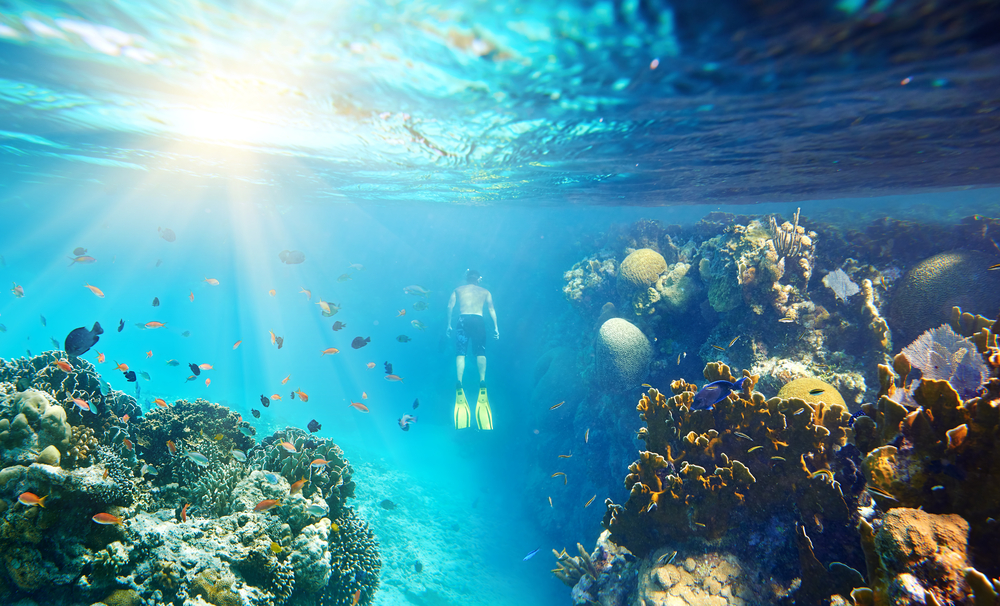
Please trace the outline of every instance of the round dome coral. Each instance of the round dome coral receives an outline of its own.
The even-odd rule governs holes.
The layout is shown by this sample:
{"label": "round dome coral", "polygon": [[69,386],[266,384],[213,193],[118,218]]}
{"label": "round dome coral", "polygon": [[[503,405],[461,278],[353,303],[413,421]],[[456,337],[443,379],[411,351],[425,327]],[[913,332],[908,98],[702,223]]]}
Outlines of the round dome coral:
{"label": "round dome coral", "polygon": [[783,386],[779,391],[777,396],[784,399],[797,398],[812,404],[823,402],[827,404],[839,404],[846,407],[846,403],[837,389],[828,383],[812,377],[803,377],[791,381]]}
{"label": "round dome coral", "polygon": [[655,284],[660,274],[668,268],[663,256],[651,249],[644,248],[634,251],[621,262],[617,283],[618,292],[624,299],[631,300],[634,295],[649,288]]}
{"label": "round dome coral", "polygon": [[626,320],[612,317],[601,326],[596,343],[598,377],[603,388],[615,391],[621,391],[640,384],[645,377],[653,354],[649,340],[636,326]]}

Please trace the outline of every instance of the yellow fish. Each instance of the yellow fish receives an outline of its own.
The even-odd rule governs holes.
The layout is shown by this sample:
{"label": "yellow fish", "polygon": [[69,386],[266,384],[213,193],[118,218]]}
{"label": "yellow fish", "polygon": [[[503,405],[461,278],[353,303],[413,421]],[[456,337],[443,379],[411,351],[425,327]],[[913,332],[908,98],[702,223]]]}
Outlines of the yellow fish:
{"label": "yellow fish", "polygon": [[335,532],[339,531],[339,527],[337,523],[333,522],[331,524],[331,530]]}
{"label": "yellow fish", "polygon": [[223,439],[224,438],[224,434],[220,433],[217,433],[213,438],[214,441],[219,441]]}
{"label": "yellow fish", "polygon": [[282,549],[281,545],[276,542],[272,541],[270,547],[271,551],[276,554],[281,553]]}

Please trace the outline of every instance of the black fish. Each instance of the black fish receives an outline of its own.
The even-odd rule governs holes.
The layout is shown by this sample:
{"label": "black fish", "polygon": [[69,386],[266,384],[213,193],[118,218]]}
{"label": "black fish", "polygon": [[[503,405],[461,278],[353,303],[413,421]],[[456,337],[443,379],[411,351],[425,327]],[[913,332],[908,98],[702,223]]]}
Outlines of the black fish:
{"label": "black fish", "polygon": [[193,363],[189,363],[189,367],[195,376],[199,376],[201,371],[198,365]]}
{"label": "black fish", "polygon": [[85,353],[99,341],[99,336],[104,332],[99,323],[96,321],[91,330],[81,327],[75,329],[69,333],[65,340],[64,349],[70,356],[79,356]]}
{"label": "black fish", "polygon": [[359,349],[363,347],[371,341],[370,337],[363,338],[359,336],[355,338],[352,342],[352,347],[355,349]]}
{"label": "black fish", "polygon": [[73,250],[74,257],[75,256],[81,256],[86,254],[87,250],[87,249],[82,247],[78,247]]}
{"label": "black fish", "polygon": [[419,399],[415,399],[412,406],[412,409],[417,409],[419,405]]}
{"label": "black fish", "polygon": [[290,397],[293,401],[295,398],[295,393],[293,390],[290,394]]}
{"label": "black fish", "polygon": [[378,503],[381,507],[387,510],[393,510],[396,508],[396,504],[390,500],[386,499]]}
{"label": "black fish", "polygon": [[281,349],[283,345],[283,337],[279,336],[275,338],[277,347],[277,349]]}
{"label": "black fish", "polygon": [[40,315],[40,320],[43,327],[47,326],[47,322],[44,316],[45,315]]}
{"label": "black fish", "polygon": [[255,409],[251,409],[251,412],[255,419],[256,418],[260,418],[261,413],[260,412],[259,410]]}
{"label": "black fish", "polygon": [[158,297],[154,297],[152,304],[153,307],[158,307],[160,304]]}
{"label": "black fish", "polygon": [[191,335],[190,331],[185,331],[181,333],[183,337],[187,338],[188,337]]}
{"label": "black fish", "polygon": [[269,407],[270,403],[270,401],[266,396],[262,394],[260,397],[261,402],[262,406],[267,407]]}
{"label": "black fish", "polygon": [[136,373],[133,371],[129,370],[129,371],[123,373],[125,377],[128,382],[136,382],[137,380]]}
{"label": "black fish", "polygon": [[422,572],[423,566],[421,562],[415,560],[414,564],[414,568],[415,572],[419,573]]}
{"label": "black fish", "polygon": [[341,322],[342,321],[337,321],[333,324],[332,329],[333,331],[337,331],[341,330],[346,327],[346,324]]}
{"label": "black fish", "polygon": [[402,343],[406,343],[412,340],[411,338],[405,335],[399,335],[396,339],[397,341]]}
{"label": "black fish", "polygon": [[391,363],[387,361],[385,363],[384,361],[385,374],[393,374],[393,368]]}
{"label": "black fish", "polygon": [[124,328],[125,324],[123,319],[121,319],[120,322],[118,329],[118,332],[122,332]]}
{"label": "black fish", "polygon": [[309,422],[307,426],[308,430],[312,433],[318,432],[321,428],[321,424],[314,419]]}

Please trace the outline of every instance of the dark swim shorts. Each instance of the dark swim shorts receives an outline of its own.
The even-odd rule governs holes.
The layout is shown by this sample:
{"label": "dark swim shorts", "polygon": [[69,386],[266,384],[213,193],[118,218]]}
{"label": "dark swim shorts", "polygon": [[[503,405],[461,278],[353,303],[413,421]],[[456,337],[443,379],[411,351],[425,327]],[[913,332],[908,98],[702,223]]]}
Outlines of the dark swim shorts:
{"label": "dark swim shorts", "polygon": [[483,316],[472,314],[463,314],[458,317],[456,336],[456,355],[465,357],[468,344],[472,344],[473,355],[478,356],[485,356],[486,349],[485,346],[486,339],[485,322]]}

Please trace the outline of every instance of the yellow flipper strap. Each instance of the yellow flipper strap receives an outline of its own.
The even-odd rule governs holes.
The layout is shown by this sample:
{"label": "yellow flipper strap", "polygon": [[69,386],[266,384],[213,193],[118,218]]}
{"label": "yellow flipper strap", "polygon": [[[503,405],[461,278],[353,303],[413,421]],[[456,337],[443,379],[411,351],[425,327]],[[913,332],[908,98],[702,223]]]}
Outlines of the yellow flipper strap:
{"label": "yellow flipper strap", "polygon": [[477,423],[480,430],[493,430],[493,425],[492,414],[487,395],[487,391],[485,382],[481,382],[475,410]]}
{"label": "yellow flipper strap", "polygon": [[459,381],[457,388],[454,416],[455,425],[456,429],[465,429],[471,427],[471,412],[461,384]]}

